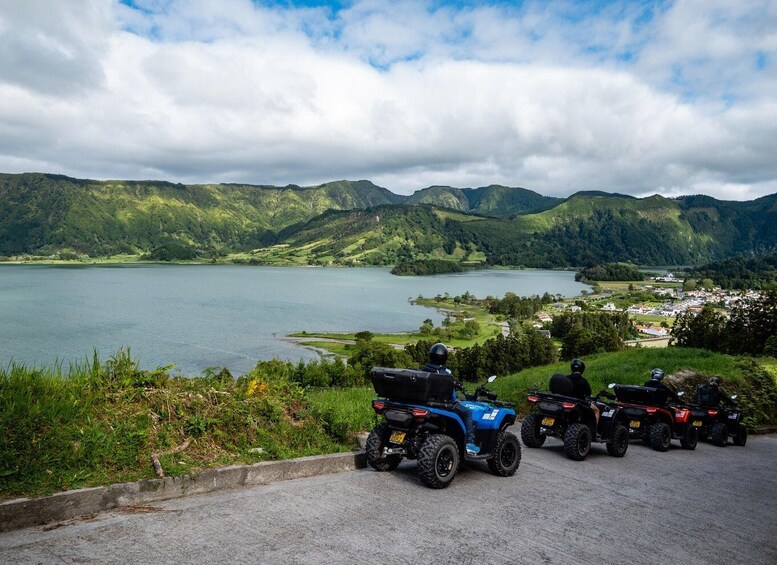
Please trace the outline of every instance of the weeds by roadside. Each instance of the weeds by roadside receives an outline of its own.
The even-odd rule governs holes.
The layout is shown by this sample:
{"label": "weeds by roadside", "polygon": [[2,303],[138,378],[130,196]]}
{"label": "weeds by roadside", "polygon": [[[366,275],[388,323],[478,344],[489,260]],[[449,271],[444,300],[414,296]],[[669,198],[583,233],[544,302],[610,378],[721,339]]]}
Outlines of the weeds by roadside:
{"label": "weeds by roadside", "polygon": [[[43,369],[14,365],[0,370],[0,498],[39,495],[68,489],[155,477],[151,455],[157,452],[165,475],[183,475],[209,466],[262,461],[349,450],[355,446],[354,438],[337,425],[327,425],[307,398],[306,391],[286,374],[284,363],[265,362],[246,375],[235,379],[226,371],[190,378],[168,376],[169,366],[152,371],[140,370],[128,351],[122,350],[103,363],[96,357],[63,371],[61,366]],[[186,448],[176,453],[174,449],[189,441]]]}

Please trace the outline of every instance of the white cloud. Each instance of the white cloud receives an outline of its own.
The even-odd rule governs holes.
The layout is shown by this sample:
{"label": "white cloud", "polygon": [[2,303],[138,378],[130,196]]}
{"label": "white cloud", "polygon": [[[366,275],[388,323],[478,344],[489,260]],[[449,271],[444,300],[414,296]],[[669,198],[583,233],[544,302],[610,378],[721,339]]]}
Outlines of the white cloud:
{"label": "white cloud", "polygon": [[103,0],[53,4],[36,0],[23,3],[0,2],[0,40],[11,47],[0,58],[0,171],[40,170],[94,178],[152,178],[188,182],[316,183],[341,178],[367,178],[403,194],[433,184],[476,186],[498,183],[529,188],[546,194],[565,195],[577,190],[598,189],[637,194],[703,192],[723,198],[753,198],[774,190],[777,171],[772,146],[777,134],[776,76],[775,1],[738,5],[686,2],[667,5],[636,25],[645,8],[629,3],[615,4],[596,14],[578,13],[580,3],[529,3],[519,10],[495,6],[432,9],[426,2],[359,2],[333,16],[325,8],[298,10],[258,7],[248,0],[143,2],[143,12]]}

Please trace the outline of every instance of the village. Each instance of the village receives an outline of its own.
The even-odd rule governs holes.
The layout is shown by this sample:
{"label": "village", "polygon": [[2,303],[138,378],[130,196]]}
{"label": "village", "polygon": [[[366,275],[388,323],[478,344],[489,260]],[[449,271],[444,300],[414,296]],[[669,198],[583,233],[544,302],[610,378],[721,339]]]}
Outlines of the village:
{"label": "village", "polygon": [[[717,286],[707,285],[703,288],[688,289],[683,278],[676,277],[672,272],[665,275],[652,277],[646,281],[628,283],[628,290],[604,283],[595,286],[592,293],[584,293],[572,300],[555,302],[536,314],[535,328],[545,328],[553,321],[553,315],[564,311],[577,312],[583,310],[611,312],[615,313],[626,312],[634,324],[641,337],[625,342],[629,346],[641,345],[653,347],[664,347],[668,345],[671,337],[672,326],[677,315],[686,312],[699,313],[705,305],[710,304],[723,315],[728,317],[730,309],[739,302],[755,299],[761,297],[761,292],[753,290],[724,290]],[[652,295],[651,299],[635,302],[630,300],[637,291],[644,297],[648,294]]]}

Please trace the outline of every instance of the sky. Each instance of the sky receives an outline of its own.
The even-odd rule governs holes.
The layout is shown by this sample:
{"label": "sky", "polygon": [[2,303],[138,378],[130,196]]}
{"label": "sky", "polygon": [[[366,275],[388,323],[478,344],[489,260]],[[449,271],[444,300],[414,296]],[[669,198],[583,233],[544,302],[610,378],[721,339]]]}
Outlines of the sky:
{"label": "sky", "polygon": [[189,183],[233,182],[280,185],[313,185],[341,179],[367,179],[402,195],[432,185],[475,187],[497,184],[526,187],[546,195],[565,196],[584,189],[640,195],[705,194],[729,200],[747,200],[777,192],[777,0],[569,0],[549,1],[343,0],[336,2],[313,0],[0,0],[0,173],[43,172],[95,179],[150,179]]}

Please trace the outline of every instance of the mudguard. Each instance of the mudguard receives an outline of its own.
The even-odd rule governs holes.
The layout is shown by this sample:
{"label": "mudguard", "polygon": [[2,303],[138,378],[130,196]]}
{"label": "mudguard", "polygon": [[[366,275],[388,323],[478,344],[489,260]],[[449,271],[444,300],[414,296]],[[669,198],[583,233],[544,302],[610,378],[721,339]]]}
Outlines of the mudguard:
{"label": "mudguard", "polygon": [[509,408],[499,407],[484,402],[470,401],[459,402],[472,412],[474,426],[476,430],[499,430],[515,422],[516,412]]}

